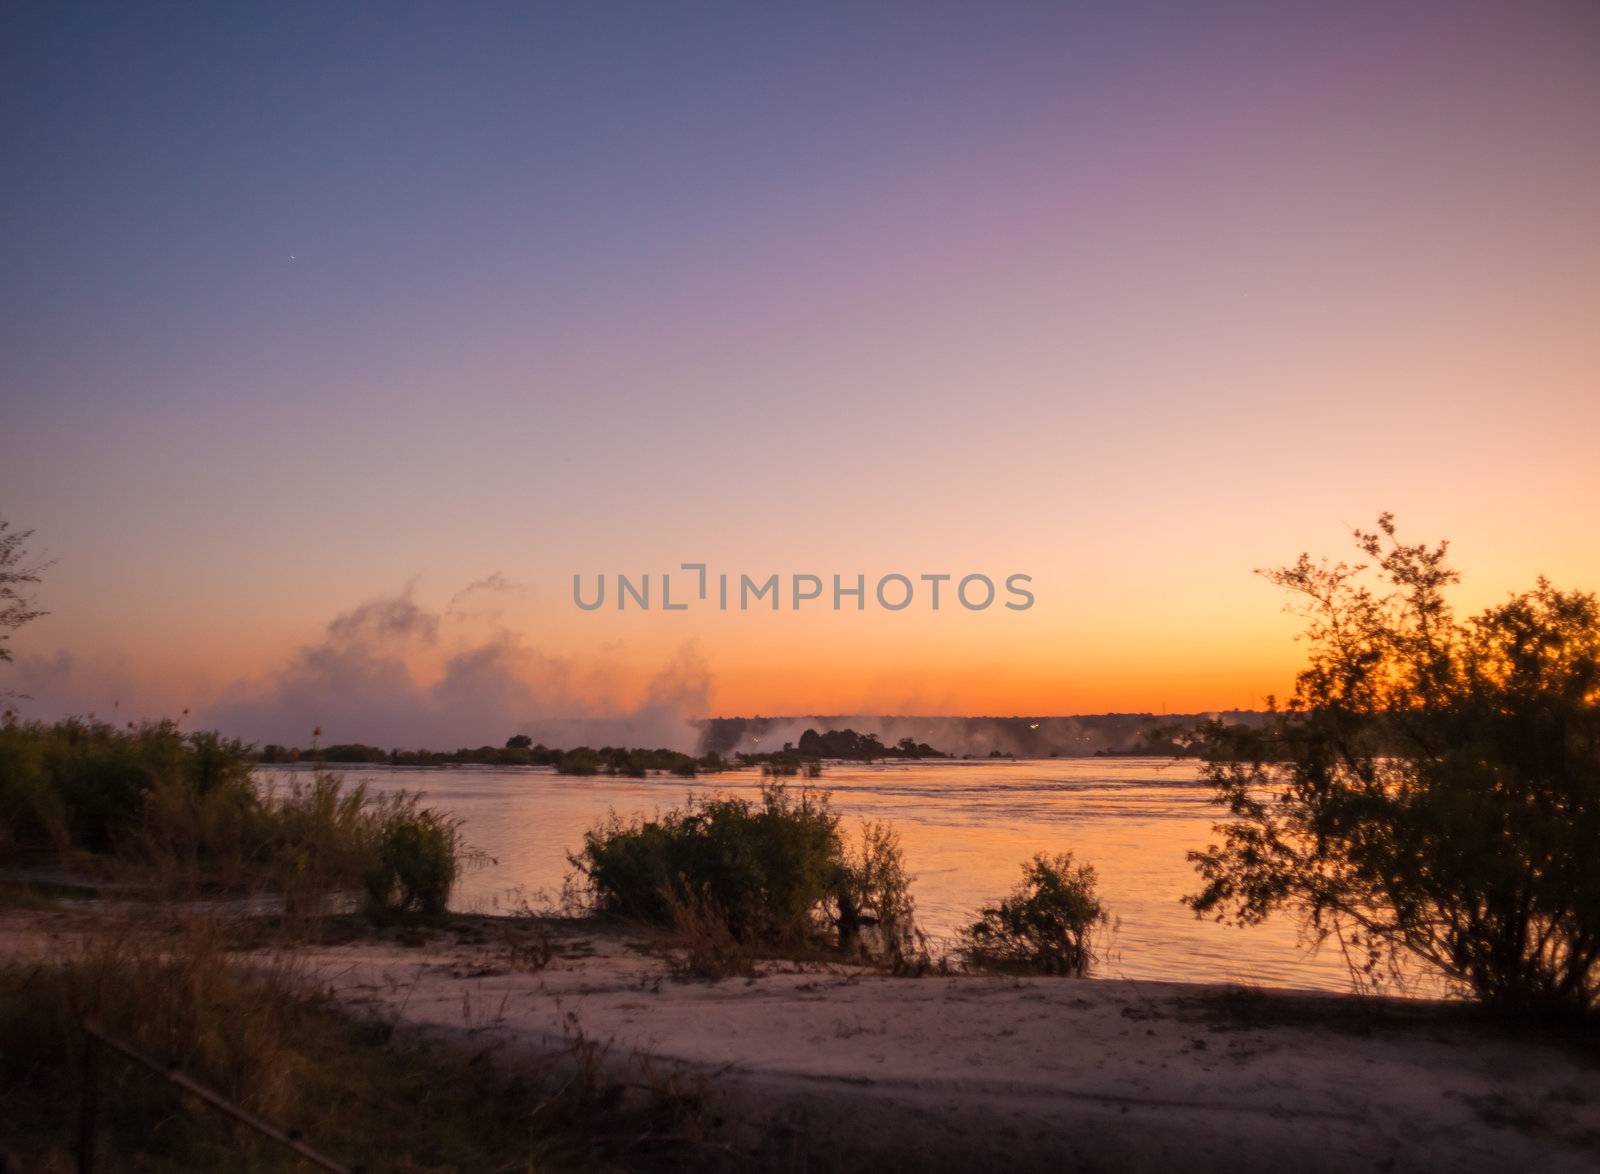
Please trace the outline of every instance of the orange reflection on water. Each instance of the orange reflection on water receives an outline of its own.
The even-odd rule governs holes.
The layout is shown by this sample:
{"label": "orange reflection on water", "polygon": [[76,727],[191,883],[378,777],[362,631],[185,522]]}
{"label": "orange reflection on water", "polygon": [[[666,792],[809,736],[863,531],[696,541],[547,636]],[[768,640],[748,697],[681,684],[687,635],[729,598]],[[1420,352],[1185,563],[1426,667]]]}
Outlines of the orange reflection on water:
{"label": "orange reflection on water", "polygon": [[[821,781],[852,834],[859,818],[887,820],[899,831],[914,881],[919,925],[935,939],[950,934],[982,905],[1004,894],[1018,882],[1021,863],[1036,852],[1072,852],[1098,869],[1101,896],[1117,920],[1110,959],[1096,971],[1102,977],[1245,983],[1344,991],[1350,988],[1348,970],[1334,947],[1313,954],[1299,947],[1296,926],[1284,917],[1246,930],[1198,920],[1179,900],[1200,886],[1185,854],[1213,840],[1212,826],[1221,816],[1192,763],[1157,759],[1061,759],[1057,760],[928,762],[828,768]],[[454,904],[464,910],[506,909],[517,893],[555,895],[570,870],[565,854],[581,846],[582,834],[612,808],[624,817],[679,805],[689,793],[719,790],[754,796],[762,782],[756,772],[737,772],[700,780],[565,777],[548,771],[475,768],[418,771],[363,768],[350,774],[381,790],[422,789],[430,802],[463,818],[466,842],[494,860],[465,877]]]}

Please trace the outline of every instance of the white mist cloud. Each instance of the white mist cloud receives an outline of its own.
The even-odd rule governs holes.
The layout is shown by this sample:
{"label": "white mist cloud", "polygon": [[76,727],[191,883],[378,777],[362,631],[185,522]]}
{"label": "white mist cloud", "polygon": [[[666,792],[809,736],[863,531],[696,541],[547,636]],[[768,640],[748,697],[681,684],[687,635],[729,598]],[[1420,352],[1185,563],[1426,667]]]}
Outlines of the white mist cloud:
{"label": "white mist cloud", "polygon": [[[553,745],[619,743],[693,749],[699,732],[689,719],[705,715],[710,685],[709,667],[692,647],[686,647],[650,681],[643,703],[629,709],[595,701],[592,675],[583,677],[567,659],[544,655],[517,634],[492,624],[488,635],[474,635],[469,619],[483,620],[484,609],[462,607],[474,598],[503,595],[519,588],[497,574],[467,586],[439,613],[414,600],[409,587],[398,595],[367,601],[329,621],[321,640],[299,650],[284,669],[264,679],[235,685],[197,713],[198,722],[251,741],[306,745],[318,727],[324,743],[359,742],[391,747],[443,749],[501,743],[511,734],[524,732]],[[443,657],[443,671],[431,680],[420,676],[416,664]]]}

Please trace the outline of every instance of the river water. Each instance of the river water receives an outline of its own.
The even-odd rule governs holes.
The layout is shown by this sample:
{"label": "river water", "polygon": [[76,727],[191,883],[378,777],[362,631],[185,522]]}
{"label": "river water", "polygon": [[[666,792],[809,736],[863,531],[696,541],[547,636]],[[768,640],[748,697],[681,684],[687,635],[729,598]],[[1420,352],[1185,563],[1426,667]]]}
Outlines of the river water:
{"label": "river water", "polygon": [[[1179,900],[1200,886],[1185,853],[1210,843],[1219,812],[1191,762],[1149,758],[1072,759],[915,762],[861,766],[830,765],[816,785],[828,791],[849,832],[860,817],[888,821],[899,831],[913,881],[919,925],[933,937],[950,934],[980,906],[1006,893],[1020,878],[1020,864],[1034,853],[1070,851],[1098,869],[1101,896],[1116,919],[1109,960],[1096,971],[1101,976],[1349,990],[1348,973],[1335,947],[1314,954],[1300,948],[1294,924],[1285,918],[1243,929],[1198,920]],[[347,782],[366,781],[373,790],[421,790],[429,802],[462,819],[465,842],[489,858],[465,875],[453,903],[460,910],[491,912],[514,907],[520,896],[556,895],[570,870],[566,855],[580,846],[583,832],[612,810],[625,816],[678,806],[690,792],[717,790],[754,796],[762,782],[756,771],[734,772],[695,780],[653,775],[647,779],[561,776],[541,768],[402,769],[343,767]]]}

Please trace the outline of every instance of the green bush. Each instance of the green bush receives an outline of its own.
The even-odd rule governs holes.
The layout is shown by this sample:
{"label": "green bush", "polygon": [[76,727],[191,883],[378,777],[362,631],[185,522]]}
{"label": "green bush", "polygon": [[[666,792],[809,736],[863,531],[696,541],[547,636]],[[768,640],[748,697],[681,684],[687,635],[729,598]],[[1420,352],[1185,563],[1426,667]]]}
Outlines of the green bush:
{"label": "green bush", "polygon": [[887,829],[875,829],[858,856],[850,856],[826,794],[792,794],[780,784],[767,784],[758,802],[724,795],[690,799],[686,806],[653,818],[624,822],[615,815],[585,835],[583,849],[569,858],[589,888],[597,909],[671,927],[688,905],[702,921],[710,910],[723,920],[731,936],[741,942],[785,946],[817,942],[838,926],[843,946],[852,947],[862,924],[880,924],[885,908],[896,921],[896,933],[910,934],[911,905],[899,847]]}
{"label": "green bush", "polygon": [[51,724],[8,721],[0,726],[0,814],[4,819],[2,850],[49,847],[59,851],[128,852],[146,835],[152,796],[164,793],[169,802],[179,796],[212,809],[216,818],[248,808],[253,798],[249,748],[209,732],[184,735],[173,721],[153,722],[124,728],[73,718]]}
{"label": "green bush", "polygon": [[48,850],[136,867],[174,889],[265,889],[281,894],[290,909],[315,911],[335,893],[366,891],[375,906],[442,911],[464,858],[456,823],[408,795],[374,796],[363,785],[347,788],[338,776],[321,772],[293,778],[282,788],[260,786],[254,777],[251,748],[208,731],[184,735],[172,721],[125,728],[73,719],[51,724],[8,722],[0,726],[0,856],[27,850]]}
{"label": "green bush", "polygon": [[457,821],[418,805],[416,797],[403,795],[382,806],[376,813],[375,853],[364,879],[369,899],[378,908],[438,914],[444,911],[459,871],[462,853]]}
{"label": "green bush", "polygon": [[957,952],[975,969],[1083,977],[1098,958],[1094,935],[1107,921],[1107,913],[1096,894],[1096,873],[1090,864],[1076,865],[1070,853],[1050,857],[1040,853],[1023,866],[1023,882],[996,906],[981,909],[979,919],[961,931]]}

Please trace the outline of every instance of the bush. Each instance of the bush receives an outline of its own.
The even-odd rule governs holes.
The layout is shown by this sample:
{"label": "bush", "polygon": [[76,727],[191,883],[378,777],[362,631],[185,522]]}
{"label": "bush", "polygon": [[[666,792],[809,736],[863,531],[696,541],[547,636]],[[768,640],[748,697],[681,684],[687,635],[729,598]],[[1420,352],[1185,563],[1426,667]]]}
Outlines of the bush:
{"label": "bush", "polygon": [[159,789],[207,801],[212,808],[248,806],[251,791],[249,751],[243,744],[208,733],[184,735],[172,721],[119,728],[103,722],[68,719],[52,724],[6,721],[0,728],[0,814],[5,818],[6,850],[33,847],[110,852],[125,850],[142,832],[148,797]]}
{"label": "bush", "polygon": [[374,857],[364,877],[368,897],[377,908],[438,914],[444,911],[457,877],[462,853],[459,838],[459,822],[427,808],[419,807],[415,796],[399,795],[375,811],[376,830]]}
{"label": "bush", "polygon": [[759,804],[733,797],[692,798],[686,807],[652,820],[637,819],[625,825],[616,817],[586,835],[583,850],[571,860],[588,882],[601,909],[659,924],[671,924],[673,898],[710,902],[726,919],[731,932],[741,940],[798,941],[814,932],[813,914],[831,895],[840,864],[837,819],[829,810],[826,796],[803,794],[795,800],[781,786],[768,786]]}
{"label": "bush", "polygon": [[1363,567],[1300,561],[1267,576],[1302,599],[1311,655],[1288,708],[1264,731],[1212,725],[1201,732],[1209,756],[1205,771],[1233,818],[1218,827],[1224,842],[1191,855],[1206,883],[1189,901],[1197,913],[1254,924],[1280,908],[1296,913],[1313,941],[1336,940],[1360,981],[1404,980],[1409,963],[1418,962],[1487,1003],[1564,1012],[1592,1012],[1600,1007],[1600,654],[1600,605],[1593,594],[1559,592],[1546,582],[1464,622],[1456,620],[1443,591],[1458,579],[1445,560],[1447,548],[1400,544],[1390,515],[1382,516],[1378,533],[1355,535],[1383,585],[1367,587]]}
{"label": "bush", "polygon": [[249,746],[208,732],[184,734],[171,721],[121,729],[106,724],[72,719],[52,724],[9,722],[0,726],[0,852],[47,849],[135,867],[175,889],[267,889],[282,895],[291,911],[317,911],[333,893],[367,891],[375,906],[442,911],[464,858],[456,823],[405,794],[377,798],[360,785],[347,789],[339,777],[322,772],[293,779],[281,790],[257,785]]}
{"label": "bush", "polygon": [[915,937],[914,906],[898,834],[886,823],[863,821],[856,851],[847,854],[834,900],[840,948],[848,952],[863,945],[863,931],[878,948],[874,951],[897,963],[909,957]]}
{"label": "bush", "polygon": [[911,904],[898,843],[885,827],[865,831],[861,852],[851,857],[826,794],[791,795],[781,784],[767,784],[758,803],[735,797],[691,798],[686,806],[651,819],[620,820],[616,815],[585,835],[583,850],[569,858],[589,888],[596,908],[660,925],[673,926],[687,907],[702,921],[713,910],[737,941],[789,947],[819,940],[837,925],[840,945],[854,949],[862,924],[888,924],[896,940],[911,933]]}
{"label": "bush", "polygon": [[981,909],[979,919],[960,932],[958,952],[975,969],[1083,977],[1099,957],[1094,937],[1107,920],[1107,913],[1096,894],[1096,872],[1089,864],[1076,865],[1070,853],[1050,857],[1040,853],[1023,866],[1023,882],[997,906]]}

